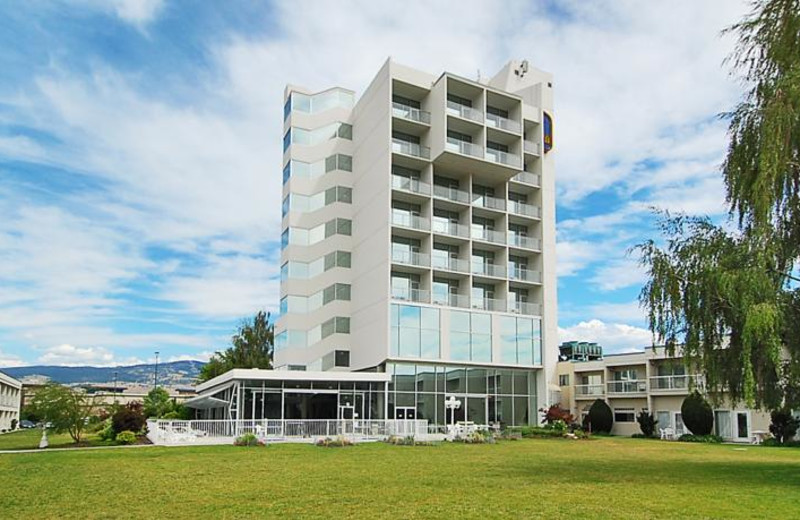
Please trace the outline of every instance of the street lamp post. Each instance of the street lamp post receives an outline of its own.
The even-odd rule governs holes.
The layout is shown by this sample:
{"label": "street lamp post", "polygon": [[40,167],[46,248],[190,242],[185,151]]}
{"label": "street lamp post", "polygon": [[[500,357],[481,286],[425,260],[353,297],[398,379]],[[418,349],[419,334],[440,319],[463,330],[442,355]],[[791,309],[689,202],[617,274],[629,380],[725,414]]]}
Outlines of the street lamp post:
{"label": "street lamp post", "polygon": [[450,410],[451,416],[451,426],[450,431],[451,439],[455,437],[455,411],[461,407],[462,402],[456,399],[452,394],[448,399],[445,400],[445,405],[446,409]]}
{"label": "street lamp post", "polygon": [[154,384],[154,388],[158,388],[158,369],[159,353],[157,350],[155,353],[155,367]]}

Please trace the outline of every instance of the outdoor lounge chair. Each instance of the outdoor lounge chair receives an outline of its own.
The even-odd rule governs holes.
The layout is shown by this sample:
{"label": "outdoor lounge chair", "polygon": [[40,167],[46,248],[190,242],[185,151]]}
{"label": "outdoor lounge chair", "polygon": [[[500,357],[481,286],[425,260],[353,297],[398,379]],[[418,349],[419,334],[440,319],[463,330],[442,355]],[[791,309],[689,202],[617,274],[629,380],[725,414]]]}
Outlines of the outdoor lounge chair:
{"label": "outdoor lounge chair", "polygon": [[665,428],[661,428],[660,431],[660,439],[663,440],[674,440],[675,433],[673,428],[669,427]]}

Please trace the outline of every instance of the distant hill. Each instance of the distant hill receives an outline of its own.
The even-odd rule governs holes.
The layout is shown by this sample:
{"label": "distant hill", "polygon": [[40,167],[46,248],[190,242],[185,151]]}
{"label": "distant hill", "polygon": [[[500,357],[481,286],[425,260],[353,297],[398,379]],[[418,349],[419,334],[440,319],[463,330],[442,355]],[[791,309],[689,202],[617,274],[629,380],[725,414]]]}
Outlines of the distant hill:
{"label": "distant hill", "polygon": [[[50,378],[52,381],[64,384],[85,383],[103,383],[115,381],[114,372],[117,372],[116,380],[121,383],[129,383],[152,384],[154,376],[155,364],[142,364],[138,365],[113,367],[71,366],[34,366],[5,368],[1,370],[13,378],[20,379],[31,376],[42,376]],[[168,385],[192,385],[205,362],[198,361],[177,361],[158,364],[158,374],[159,384]]]}

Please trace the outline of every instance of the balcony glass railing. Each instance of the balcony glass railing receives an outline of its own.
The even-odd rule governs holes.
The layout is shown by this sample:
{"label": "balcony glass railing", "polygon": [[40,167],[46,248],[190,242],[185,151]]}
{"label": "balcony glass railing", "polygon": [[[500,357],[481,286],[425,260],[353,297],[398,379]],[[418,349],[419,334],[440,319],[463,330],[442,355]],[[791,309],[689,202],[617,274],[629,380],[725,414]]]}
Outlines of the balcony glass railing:
{"label": "balcony glass railing", "polygon": [[502,244],[506,243],[506,237],[504,233],[497,231],[479,227],[473,227],[471,235],[473,239],[478,240],[495,243]]}
{"label": "balcony glass railing", "polygon": [[469,308],[469,297],[465,295],[453,294],[440,294],[434,293],[433,296],[432,303],[440,305],[444,305],[452,307],[465,308]]}
{"label": "balcony glass railing", "polygon": [[495,277],[506,277],[506,270],[504,266],[500,265],[483,262],[472,262],[472,273],[477,275],[481,275]]}
{"label": "balcony glass railing", "polygon": [[513,200],[509,200],[508,203],[509,212],[519,215],[526,216],[534,218],[541,218],[541,209],[537,206],[522,202],[515,201]]}
{"label": "balcony glass railing", "polygon": [[509,232],[508,237],[508,242],[510,246],[526,249],[540,251],[541,249],[541,241],[537,238],[529,237]]}
{"label": "balcony glass railing", "polygon": [[478,145],[450,137],[448,137],[446,147],[447,150],[474,157],[483,158],[483,148]]}
{"label": "balcony glass railing", "polygon": [[610,393],[624,394],[647,393],[647,384],[646,380],[627,380],[625,381],[609,381],[607,384],[607,392]]}
{"label": "balcony glass railing", "polygon": [[405,177],[397,175],[392,175],[392,188],[402,190],[425,195],[429,195],[431,191],[431,187],[429,184],[422,182],[415,178]]}
{"label": "balcony glass railing", "polygon": [[469,261],[455,258],[438,256],[434,256],[432,259],[432,268],[437,269],[465,273],[469,272]]}
{"label": "balcony glass railing", "polygon": [[515,133],[519,133],[521,129],[521,125],[516,121],[494,114],[487,112],[486,117],[487,125],[492,127],[501,129]]}
{"label": "balcony glass railing", "polygon": [[447,112],[462,118],[477,122],[482,123],[484,119],[483,114],[481,111],[453,101],[447,100]]}
{"label": "balcony glass railing", "polygon": [[430,265],[430,255],[423,253],[409,251],[400,249],[402,250],[392,250],[392,261],[395,263],[417,266],[422,266],[426,267]]}
{"label": "balcony glass railing", "polygon": [[515,268],[511,267],[509,270],[509,279],[529,282],[536,283],[541,283],[542,279],[541,272],[531,270]]}
{"label": "balcony glass railing", "polygon": [[523,140],[523,148],[524,152],[529,154],[536,155],[541,155],[541,147],[540,143],[527,140]]}
{"label": "balcony glass railing", "polygon": [[470,235],[468,226],[451,222],[439,220],[433,220],[432,228],[433,232],[454,237],[469,238]]}
{"label": "balcony glass railing", "polygon": [[452,201],[468,204],[470,199],[469,195],[466,191],[447,186],[433,184],[433,195],[438,198],[446,199]]}
{"label": "balcony glass railing", "polygon": [[392,225],[420,230],[424,230],[426,231],[430,229],[430,225],[428,219],[418,216],[400,212],[394,212],[392,215]]}
{"label": "balcony glass railing", "polygon": [[523,302],[515,301],[509,302],[509,312],[525,315],[541,316],[541,305],[537,303]]}
{"label": "balcony glass railing", "polygon": [[426,124],[430,124],[430,112],[425,111],[397,102],[393,102],[392,107],[394,116],[409,120]]}
{"label": "balcony glass railing", "polygon": [[605,389],[604,385],[600,384],[585,384],[583,385],[575,385],[575,392],[576,396],[601,396],[605,395]]}
{"label": "balcony glass railing", "polygon": [[484,310],[491,311],[506,312],[506,301],[504,300],[488,298],[477,298],[473,297],[471,307],[475,309],[479,309]]}
{"label": "balcony glass railing", "polygon": [[672,391],[688,393],[689,390],[696,388],[702,389],[704,386],[704,378],[700,375],[669,375],[665,376],[651,376],[649,381],[651,390]]}
{"label": "balcony glass railing", "polygon": [[392,151],[406,155],[427,159],[430,159],[430,149],[425,146],[400,139],[394,138],[392,141]]}
{"label": "balcony glass railing", "polygon": [[518,168],[522,165],[520,156],[512,153],[488,148],[486,149],[485,158],[489,161]]}
{"label": "balcony glass railing", "polygon": [[518,173],[518,174],[511,178],[512,181],[531,185],[539,187],[541,184],[541,178],[539,174],[528,172],[523,171]]}
{"label": "balcony glass railing", "polygon": [[474,206],[503,211],[506,206],[506,200],[498,198],[489,196],[477,195],[473,195],[473,199],[472,203]]}
{"label": "balcony glass railing", "polygon": [[430,299],[430,292],[425,290],[405,288],[392,288],[392,298],[398,300],[412,301],[415,302],[429,303]]}

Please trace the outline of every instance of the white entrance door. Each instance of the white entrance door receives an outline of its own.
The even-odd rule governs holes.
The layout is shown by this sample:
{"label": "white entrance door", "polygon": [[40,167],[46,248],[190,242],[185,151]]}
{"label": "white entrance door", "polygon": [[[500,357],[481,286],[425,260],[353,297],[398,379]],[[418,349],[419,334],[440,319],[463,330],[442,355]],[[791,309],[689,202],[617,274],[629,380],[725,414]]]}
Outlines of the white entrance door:
{"label": "white entrance door", "polygon": [[413,407],[396,407],[395,409],[396,429],[395,434],[401,436],[414,435],[414,422],[416,418],[416,409]]}
{"label": "white entrance door", "polygon": [[715,434],[726,440],[732,439],[733,435],[731,421],[731,412],[728,410],[716,410],[714,413],[714,422]]}
{"label": "white entrance door", "polygon": [[684,434],[690,433],[684,425],[681,412],[673,412],[673,422],[675,433],[676,438]]}

